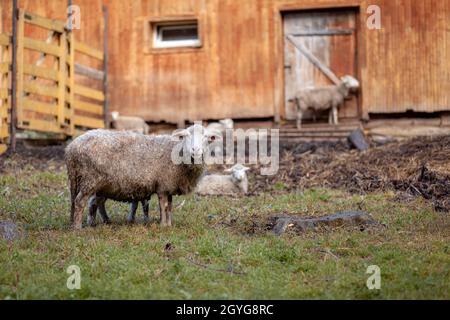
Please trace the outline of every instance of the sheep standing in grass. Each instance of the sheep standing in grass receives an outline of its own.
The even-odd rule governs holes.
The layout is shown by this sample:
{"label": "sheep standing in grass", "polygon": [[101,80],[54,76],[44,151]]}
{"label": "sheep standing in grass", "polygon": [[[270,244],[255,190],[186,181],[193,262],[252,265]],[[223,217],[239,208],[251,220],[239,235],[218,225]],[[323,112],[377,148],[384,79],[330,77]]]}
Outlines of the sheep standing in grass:
{"label": "sheep standing in grass", "polygon": [[[176,131],[172,136],[167,135],[159,136],[148,136],[127,131],[92,130],[76,138],[66,149],[65,159],[70,183],[71,203],[71,221],[75,229],[81,229],[83,212],[87,202],[91,197],[95,196],[97,205],[109,199],[127,202],[135,202],[149,199],[153,193],[158,194],[160,210],[161,226],[168,226],[172,225],[172,196],[192,192],[205,169],[205,164],[202,158],[208,151],[211,142],[220,139],[219,135],[197,124],[186,129]],[[175,157],[181,150],[183,154],[183,159]],[[91,216],[89,222],[95,221],[95,216]],[[90,214],[95,215],[96,210],[90,210]]]}
{"label": "sheep standing in grass", "polygon": [[195,191],[197,194],[204,195],[229,195],[248,194],[248,180],[246,171],[250,169],[240,164],[238,164],[229,169],[224,171],[232,174],[228,175],[223,175],[213,174],[204,176],[199,182]]}
{"label": "sheep standing in grass", "polygon": [[149,134],[150,128],[147,124],[142,118],[129,116],[123,116],[119,115],[119,112],[115,111],[110,113],[112,118],[111,126],[113,129],[120,130],[127,130],[135,132],[145,134]]}
{"label": "sheep standing in grass", "polygon": [[297,108],[297,128],[300,130],[303,114],[306,110],[311,109],[315,112],[316,111],[326,110],[330,109],[329,118],[329,123],[338,125],[338,108],[343,105],[344,101],[349,95],[351,91],[359,88],[359,81],[348,75],[341,78],[341,82],[339,85],[319,87],[310,87],[299,90],[293,100],[296,104]]}

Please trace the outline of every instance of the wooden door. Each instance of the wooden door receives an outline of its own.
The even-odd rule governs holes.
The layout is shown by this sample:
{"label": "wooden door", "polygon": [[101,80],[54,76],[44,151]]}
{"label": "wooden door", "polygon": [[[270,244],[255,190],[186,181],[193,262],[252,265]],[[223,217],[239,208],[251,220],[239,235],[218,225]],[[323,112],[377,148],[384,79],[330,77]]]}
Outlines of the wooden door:
{"label": "wooden door", "polygon": [[[310,86],[318,86],[331,85],[344,75],[350,75],[358,79],[357,74],[357,50],[356,23],[356,12],[351,9],[335,9],[331,10],[304,11],[284,14],[285,54],[285,93],[286,119],[291,120],[295,119],[296,115],[295,105],[289,101],[298,89]],[[339,110],[339,119],[348,118],[358,118],[358,98],[353,94]],[[331,72],[331,76],[311,61],[315,58],[323,66]],[[307,113],[304,118],[311,118],[311,114]],[[317,117],[328,115],[325,113]],[[298,48],[305,50],[307,54]],[[333,75],[335,75],[333,83]]]}

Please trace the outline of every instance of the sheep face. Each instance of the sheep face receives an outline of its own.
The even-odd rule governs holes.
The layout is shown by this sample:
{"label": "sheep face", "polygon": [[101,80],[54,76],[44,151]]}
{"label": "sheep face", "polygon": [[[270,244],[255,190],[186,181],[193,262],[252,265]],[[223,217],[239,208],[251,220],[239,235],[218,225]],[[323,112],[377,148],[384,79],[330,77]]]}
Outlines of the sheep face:
{"label": "sheep face", "polygon": [[173,138],[179,141],[182,141],[182,150],[188,153],[189,156],[196,161],[201,160],[203,155],[207,154],[211,143],[219,141],[221,138],[220,133],[213,130],[209,130],[200,125],[196,124],[188,128],[175,131],[172,135]]}
{"label": "sheep face", "polygon": [[111,111],[111,116],[114,121],[116,121],[119,117],[119,112],[115,111],[113,111],[112,113]]}
{"label": "sheep face", "polygon": [[225,172],[231,173],[232,179],[237,182],[240,182],[245,180],[246,178],[246,171],[251,169],[240,164],[236,164],[236,165],[229,169],[225,170]]}

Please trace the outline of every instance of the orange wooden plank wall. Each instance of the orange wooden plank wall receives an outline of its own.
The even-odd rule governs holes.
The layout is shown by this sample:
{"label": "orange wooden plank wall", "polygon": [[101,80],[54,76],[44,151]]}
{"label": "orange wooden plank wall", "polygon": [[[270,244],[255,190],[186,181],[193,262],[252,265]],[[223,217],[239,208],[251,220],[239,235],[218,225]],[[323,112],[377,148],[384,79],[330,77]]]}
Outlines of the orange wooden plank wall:
{"label": "orange wooden plank wall", "polygon": [[[280,10],[288,10],[353,6],[360,7],[360,71],[363,89],[362,96],[363,113],[392,113],[410,110],[431,112],[450,109],[450,28],[450,0],[225,0],[74,0],[82,9],[82,29],[76,31],[76,38],[102,50],[101,19],[101,2],[109,7],[109,80],[110,110],[117,110],[124,114],[143,116],[146,120],[175,122],[188,120],[231,117],[236,118],[252,118],[271,117],[284,111],[282,23]],[[197,50],[156,53],[146,51],[145,30],[150,27],[147,19],[181,15],[198,17],[203,36],[203,47]],[[66,0],[19,0],[19,5],[32,12],[50,17],[64,19]],[[382,30],[370,30],[366,28],[366,7],[371,4],[379,5],[382,10]],[[3,10],[5,29],[10,27],[10,0],[0,0]]]}

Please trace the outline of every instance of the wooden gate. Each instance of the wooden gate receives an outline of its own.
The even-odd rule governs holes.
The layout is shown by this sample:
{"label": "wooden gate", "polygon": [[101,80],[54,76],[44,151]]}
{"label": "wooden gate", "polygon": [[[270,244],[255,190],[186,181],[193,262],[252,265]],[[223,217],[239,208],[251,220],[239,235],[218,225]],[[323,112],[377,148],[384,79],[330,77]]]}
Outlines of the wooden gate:
{"label": "wooden gate", "polygon": [[11,38],[8,34],[4,33],[0,33],[0,154],[6,150],[6,146],[8,141],[9,134],[9,114],[10,104],[9,85],[9,81],[11,52]]}
{"label": "wooden gate", "polygon": [[[77,70],[87,70],[85,66],[75,64],[75,55],[76,51],[89,55],[103,62],[104,56],[102,52],[75,40],[72,32],[67,31],[62,21],[49,19],[28,13],[20,9],[18,18],[17,47],[17,128],[38,131],[60,133],[71,136],[75,134],[77,127],[83,129],[104,127],[103,106],[87,102],[82,98],[88,98],[103,103],[106,98],[102,91],[96,90],[77,84],[75,74]],[[25,24],[32,25],[47,29],[49,33],[46,41],[34,39],[24,35]],[[25,55],[27,49],[37,52],[39,56],[35,63],[29,63],[33,57],[32,53]],[[104,76],[103,72],[98,71],[102,81]]]}
{"label": "wooden gate", "polygon": [[[105,68],[105,53],[76,40],[73,33],[66,29],[64,22],[43,17],[19,9],[17,20],[17,45],[16,56],[17,60],[16,89],[15,95],[17,100],[16,109],[16,125],[18,129],[60,134],[64,136],[73,136],[86,129],[99,128],[105,128],[106,84],[106,75],[105,71],[75,63],[76,55],[80,54],[88,56],[96,61]],[[11,103],[10,95],[11,67],[11,36],[4,34],[0,34],[0,79],[1,83],[0,92],[0,153],[6,149]],[[89,85],[97,81],[101,89],[94,89],[86,84],[80,76],[87,77]],[[47,30],[47,39],[37,37]],[[25,32],[26,28],[34,28],[32,32]]]}
{"label": "wooden gate", "polygon": [[[288,13],[284,15],[285,53],[285,76],[286,118],[292,120],[296,118],[295,105],[289,102],[297,90],[309,86],[321,86],[339,83],[339,78],[345,75],[350,75],[357,78],[357,61],[356,12],[351,9],[336,9],[334,10],[319,10]],[[358,118],[359,114],[357,97],[352,96],[339,111],[339,118]],[[305,118],[311,118],[311,114],[306,114]]]}

